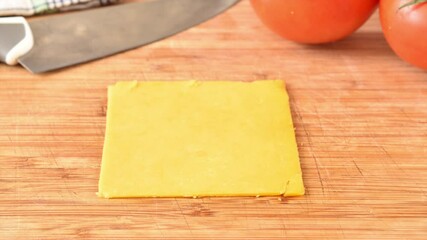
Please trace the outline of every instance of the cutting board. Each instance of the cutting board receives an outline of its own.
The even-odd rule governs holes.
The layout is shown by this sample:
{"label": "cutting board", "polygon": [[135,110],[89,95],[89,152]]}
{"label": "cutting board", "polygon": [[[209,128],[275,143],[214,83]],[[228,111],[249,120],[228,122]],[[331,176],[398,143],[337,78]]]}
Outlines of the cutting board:
{"label": "cutting board", "polygon": [[[266,29],[255,16],[248,1],[244,1],[221,16],[169,39],[141,48],[91,63],[44,75],[31,75],[22,68],[0,65],[0,239],[215,239],[427,239],[427,72],[415,68],[397,58],[387,45],[381,33],[377,14],[358,32],[346,40],[322,46],[304,46],[283,40]],[[184,80],[188,79],[224,80],[285,79],[288,85],[307,196],[291,198],[268,197],[177,199],[100,199],[96,195],[105,128],[107,95],[106,87],[120,80]]]}

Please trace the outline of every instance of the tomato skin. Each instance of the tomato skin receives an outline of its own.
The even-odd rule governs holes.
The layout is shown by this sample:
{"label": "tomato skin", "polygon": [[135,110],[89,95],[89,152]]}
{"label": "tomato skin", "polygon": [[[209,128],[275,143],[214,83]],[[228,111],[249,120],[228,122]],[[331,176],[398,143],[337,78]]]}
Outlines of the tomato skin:
{"label": "tomato skin", "polygon": [[380,17],[383,30],[386,39],[390,46],[399,57],[414,65],[427,70],[427,2],[405,7],[398,9],[402,5],[409,2],[409,0],[381,0],[380,5]]}
{"label": "tomato skin", "polygon": [[300,43],[315,44],[333,42],[344,38],[356,31],[372,14],[378,4],[379,0],[250,0],[255,11],[265,25],[284,38]]}

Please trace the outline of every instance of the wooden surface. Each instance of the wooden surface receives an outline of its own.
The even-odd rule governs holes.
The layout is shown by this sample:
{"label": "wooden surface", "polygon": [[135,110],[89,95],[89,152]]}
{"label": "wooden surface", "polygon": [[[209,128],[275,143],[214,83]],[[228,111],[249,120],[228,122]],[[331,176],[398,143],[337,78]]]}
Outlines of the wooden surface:
{"label": "wooden surface", "polygon": [[[357,33],[347,40],[320,47],[303,46],[282,40],[263,27],[253,13],[246,0],[225,14],[177,36],[142,48],[88,64],[41,76],[32,75],[19,67],[0,66],[0,239],[135,239],[144,238],[167,239],[285,239],[427,239],[427,72],[414,68],[398,59],[388,47],[382,36],[376,15]],[[268,197],[256,198],[146,199],[105,200],[96,196],[98,178],[104,135],[107,85],[120,80],[159,80],[163,79],[240,80],[271,79],[286,79],[289,90],[307,193],[305,197],[287,198]]]}

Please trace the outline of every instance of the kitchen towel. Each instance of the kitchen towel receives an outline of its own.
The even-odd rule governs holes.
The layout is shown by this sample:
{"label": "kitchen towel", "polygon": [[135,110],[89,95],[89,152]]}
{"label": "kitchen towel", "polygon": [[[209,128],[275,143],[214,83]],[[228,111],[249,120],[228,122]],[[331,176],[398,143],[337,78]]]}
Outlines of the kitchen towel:
{"label": "kitchen towel", "polygon": [[74,10],[78,10],[91,7],[100,6],[106,5],[118,2],[120,0],[0,0],[0,16],[14,16],[18,15],[27,16],[38,14],[54,12]]}

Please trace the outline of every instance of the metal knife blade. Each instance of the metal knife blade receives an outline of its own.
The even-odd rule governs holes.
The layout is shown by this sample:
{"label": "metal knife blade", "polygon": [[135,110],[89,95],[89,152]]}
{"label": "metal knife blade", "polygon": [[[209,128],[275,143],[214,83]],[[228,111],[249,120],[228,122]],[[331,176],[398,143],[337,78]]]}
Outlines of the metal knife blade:
{"label": "metal knife blade", "polygon": [[209,19],[224,11],[240,0],[152,0],[125,4],[43,18],[30,21],[29,25],[34,37],[34,45],[30,52],[19,58],[18,62],[33,73],[40,73],[62,68],[97,59],[142,46],[178,33]]}

